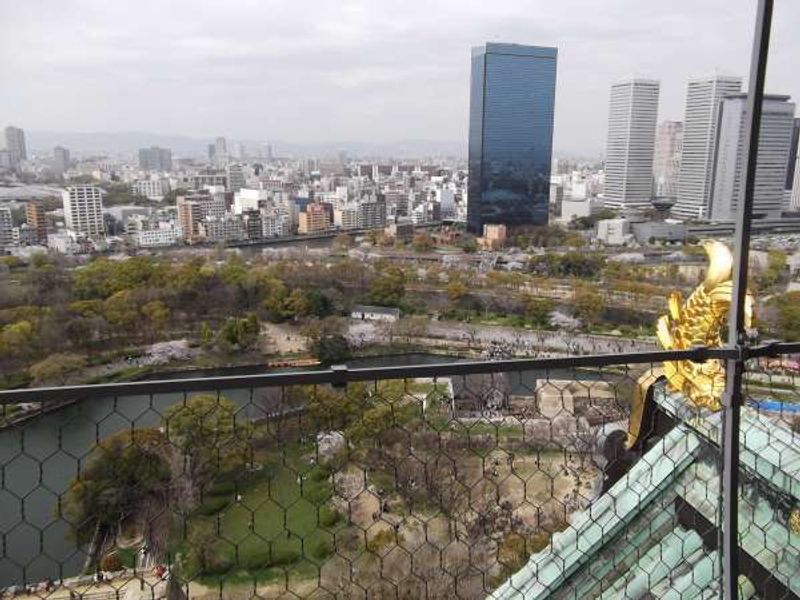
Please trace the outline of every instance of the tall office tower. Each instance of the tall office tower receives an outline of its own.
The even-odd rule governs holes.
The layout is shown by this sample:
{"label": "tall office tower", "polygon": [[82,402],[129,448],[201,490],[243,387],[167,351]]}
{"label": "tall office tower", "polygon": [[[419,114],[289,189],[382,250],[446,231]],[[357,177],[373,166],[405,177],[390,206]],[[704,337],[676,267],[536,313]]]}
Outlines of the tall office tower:
{"label": "tall office tower", "polygon": [[138,153],[140,169],[147,171],[160,171],[167,172],[172,170],[172,153],[170,149],[166,148],[161,148],[157,146],[151,146],[153,147],[140,149]]}
{"label": "tall office tower", "polygon": [[[153,167],[152,155],[151,151],[152,149],[145,148],[143,149],[139,149],[138,153],[139,167],[142,170],[156,170]],[[158,159],[156,156],[156,162]]]}
{"label": "tall office tower", "polygon": [[[780,218],[783,204],[786,173],[793,129],[795,104],[788,101],[790,96],[774,95],[765,95],[762,106],[761,128],[759,136],[753,205],[753,218]],[[747,94],[738,94],[723,98],[719,109],[717,142],[712,180],[712,191],[709,214],[712,220],[735,220],[739,203],[743,197],[746,170],[745,157],[746,152],[744,136],[747,118]]]}
{"label": "tall office tower", "polygon": [[679,175],[677,201],[671,212],[677,216],[690,219],[701,219],[708,217],[708,206],[710,201],[718,109],[722,97],[740,92],[742,83],[741,78],[728,76],[713,75],[708,77],[693,79],[688,82]]}
{"label": "tall office tower", "polygon": [[172,170],[172,153],[171,149],[165,148],[160,148],[159,152],[160,158],[161,171],[168,172]]}
{"label": "tall office tower", "polygon": [[13,244],[13,221],[10,209],[6,207],[0,207],[0,249],[12,246]]}
{"label": "tall office tower", "polygon": [[800,118],[795,118],[793,122],[793,129],[788,162],[785,190],[789,191],[793,190],[793,186],[795,178],[795,174],[797,165],[800,160],[798,160],[798,152],[800,144]]}
{"label": "tall office tower", "polygon": [[29,202],[26,206],[26,223],[36,232],[36,236],[38,243],[47,245],[48,227],[44,208],[42,204],[37,202]]}
{"label": "tall office tower", "polygon": [[27,159],[27,152],[24,131],[20,128],[8,125],[5,129],[5,141],[6,149],[9,153],[10,163],[12,168],[16,167],[20,162]]}
{"label": "tall office tower", "polygon": [[228,164],[226,168],[227,182],[227,191],[233,192],[237,192],[246,186],[246,179],[243,165],[238,163]]}
{"label": "tall office tower", "polygon": [[216,148],[214,144],[208,144],[207,149],[208,159],[210,163],[214,163],[216,159]]}
{"label": "tall office tower", "polygon": [[63,205],[66,226],[73,231],[86,234],[90,236],[103,236],[105,231],[104,226],[102,199],[104,191],[100,188],[95,186],[69,186],[62,193]]}
{"label": "tall office tower", "polygon": [[467,221],[470,232],[482,235],[484,224],[531,225],[546,225],[548,221],[549,196],[557,58],[557,48],[498,43],[488,43],[472,49],[469,138],[469,168]]}
{"label": "tall office tower", "polygon": [[800,211],[800,159],[798,159],[795,166],[793,187],[792,190],[789,207],[793,211]]}
{"label": "tall office tower", "polygon": [[54,149],[54,157],[53,168],[59,173],[63,173],[69,169],[71,162],[70,151],[66,148],[57,145]]}
{"label": "tall office tower", "polygon": [[653,165],[655,196],[676,198],[678,189],[678,178],[683,132],[683,123],[679,121],[664,121],[659,126],[656,133],[655,151]]}
{"label": "tall office tower", "polygon": [[606,205],[613,208],[649,206],[653,193],[653,163],[659,94],[659,82],[646,79],[630,79],[611,86],[606,156],[604,197]]}
{"label": "tall office tower", "polygon": [[227,160],[228,155],[226,137],[217,137],[214,144],[215,150],[215,156],[216,160],[221,162]]}

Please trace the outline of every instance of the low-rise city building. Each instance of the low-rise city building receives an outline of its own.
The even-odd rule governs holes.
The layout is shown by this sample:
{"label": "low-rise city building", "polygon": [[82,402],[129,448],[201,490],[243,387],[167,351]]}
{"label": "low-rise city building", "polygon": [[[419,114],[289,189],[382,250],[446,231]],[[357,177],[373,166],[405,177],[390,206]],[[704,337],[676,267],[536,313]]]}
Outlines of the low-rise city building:
{"label": "low-rise city building", "polygon": [[200,238],[209,243],[239,241],[247,239],[247,233],[241,216],[237,215],[226,214],[224,217],[208,217],[202,220],[198,225],[198,233]]}
{"label": "low-rise city building", "polygon": [[351,312],[351,318],[359,320],[369,320],[391,322],[397,321],[400,317],[400,312],[399,308],[364,305],[353,305]]}
{"label": "low-rise city building", "polygon": [[29,246],[38,245],[39,242],[36,230],[31,227],[26,223],[12,229],[12,242],[14,246]]}
{"label": "low-rise city building", "polygon": [[631,224],[631,229],[635,238],[638,243],[643,244],[658,242],[684,242],[687,235],[686,225],[682,222],[669,220],[670,221],[649,221]]}
{"label": "low-rise city building", "polygon": [[408,243],[413,239],[414,233],[414,224],[406,220],[396,220],[387,224],[384,229],[384,235],[393,239],[399,242]]}
{"label": "low-rise city building", "polygon": [[330,228],[331,222],[330,213],[326,206],[320,203],[311,203],[306,206],[305,210],[299,213],[298,233],[303,234],[308,234],[324,232]]}
{"label": "low-rise city building", "polygon": [[582,218],[587,218],[593,215],[603,208],[603,203],[601,199],[593,197],[579,199],[573,198],[563,198],[561,204],[561,212],[558,221],[567,224],[575,219]]}
{"label": "low-rise city building", "polygon": [[615,219],[605,219],[597,222],[597,226],[596,239],[606,245],[615,246],[627,245],[633,241],[633,237],[630,228],[630,222],[626,219],[620,217]]}
{"label": "low-rise city building", "polygon": [[380,228],[384,226],[386,222],[386,205],[384,201],[375,200],[377,201],[362,202],[358,207],[357,218],[357,227],[361,229],[369,229]]}
{"label": "low-rise city building", "polygon": [[137,179],[132,183],[131,188],[132,192],[146,197],[150,200],[159,201],[163,199],[170,191],[170,186],[169,179],[161,177],[153,177],[155,178]]}
{"label": "low-rise city building", "polygon": [[48,234],[47,243],[47,247],[59,253],[69,255],[83,253],[87,246],[80,240],[75,232],[70,230],[60,230],[56,232]]}
{"label": "low-rise city building", "polygon": [[166,247],[174,245],[180,242],[183,238],[183,231],[181,227],[174,224],[162,223],[159,227],[147,229],[142,229],[136,232],[136,242],[139,247]]}
{"label": "low-rise city building", "polygon": [[489,250],[497,250],[501,248],[506,244],[507,238],[507,228],[505,224],[485,224],[483,230],[483,236],[477,239],[478,245],[482,248]]}
{"label": "low-rise city building", "polygon": [[185,240],[190,243],[197,241],[203,236],[200,232],[200,223],[209,216],[221,220],[225,215],[224,195],[205,192],[193,192],[176,198],[178,224],[183,232]]}
{"label": "low-rise city building", "polygon": [[28,225],[36,231],[37,243],[46,244],[48,232],[48,225],[46,217],[44,207],[40,202],[31,201],[26,204],[26,221]]}

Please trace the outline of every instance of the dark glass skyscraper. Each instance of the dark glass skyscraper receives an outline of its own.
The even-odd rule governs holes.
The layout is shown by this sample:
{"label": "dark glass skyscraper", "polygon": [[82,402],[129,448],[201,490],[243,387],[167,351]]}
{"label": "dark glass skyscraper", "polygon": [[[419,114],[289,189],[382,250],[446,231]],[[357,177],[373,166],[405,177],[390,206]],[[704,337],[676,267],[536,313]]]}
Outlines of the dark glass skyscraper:
{"label": "dark glass skyscraper", "polygon": [[551,163],[557,56],[557,48],[498,43],[489,43],[472,49],[469,150],[468,230],[481,235],[484,224],[529,225],[546,225],[548,221],[549,187]]}

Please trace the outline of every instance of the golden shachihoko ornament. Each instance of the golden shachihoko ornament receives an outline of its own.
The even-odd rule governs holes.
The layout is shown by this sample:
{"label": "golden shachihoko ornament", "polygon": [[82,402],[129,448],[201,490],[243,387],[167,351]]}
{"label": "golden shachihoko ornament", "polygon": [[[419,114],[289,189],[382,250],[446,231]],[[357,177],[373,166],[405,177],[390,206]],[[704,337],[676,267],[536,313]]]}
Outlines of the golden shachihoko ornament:
{"label": "golden shachihoko ornament", "polygon": [[[719,241],[705,241],[702,245],[710,261],[704,281],[684,300],[681,292],[672,291],[668,297],[668,314],[661,316],[657,323],[657,337],[665,350],[686,350],[697,346],[718,347],[722,344],[721,331],[729,311],[732,297],[732,279],[733,258],[727,246]],[[640,378],[633,398],[627,446],[632,446],[638,436],[647,390],[658,378],[665,376],[669,390],[680,393],[695,407],[719,410],[725,385],[725,369],[720,359],[710,359],[701,363],[684,360],[664,362],[663,368],[652,369]],[[745,327],[750,328],[752,324],[753,296],[747,291],[745,306]]]}

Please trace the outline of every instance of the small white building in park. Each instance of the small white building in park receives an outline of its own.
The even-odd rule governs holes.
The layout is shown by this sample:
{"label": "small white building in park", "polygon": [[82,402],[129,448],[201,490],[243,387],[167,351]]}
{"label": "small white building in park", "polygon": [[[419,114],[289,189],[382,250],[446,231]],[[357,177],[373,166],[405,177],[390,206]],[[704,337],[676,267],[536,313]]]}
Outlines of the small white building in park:
{"label": "small white building in park", "polygon": [[361,320],[371,320],[393,322],[397,321],[400,317],[400,310],[397,308],[376,306],[360,305],[353,305],[351,312],[351,318]]}

